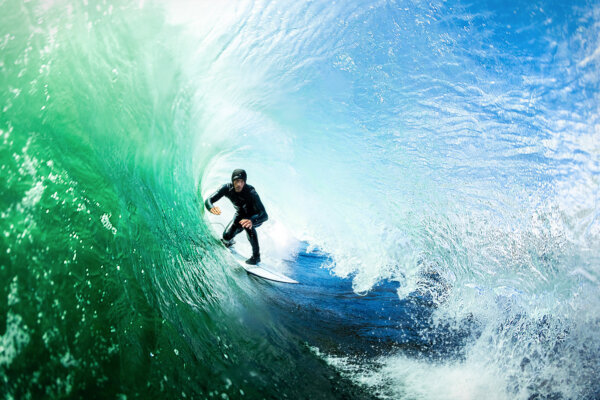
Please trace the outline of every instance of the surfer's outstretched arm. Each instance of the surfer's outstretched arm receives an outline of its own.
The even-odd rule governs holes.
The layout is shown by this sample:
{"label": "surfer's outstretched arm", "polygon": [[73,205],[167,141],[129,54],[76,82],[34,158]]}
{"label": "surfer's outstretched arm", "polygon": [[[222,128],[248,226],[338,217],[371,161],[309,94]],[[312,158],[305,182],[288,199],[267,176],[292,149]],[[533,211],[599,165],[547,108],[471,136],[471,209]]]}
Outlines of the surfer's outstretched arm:
{"label": "surfer's outstretched arm", "polygon": [[212,195],[207,198],[204,203],[206,208],[212,213],[218,215],[220,214],[220,210],[219,208],[214,206],[213,203],[217,201],[222,198],[225,194],[227,192],[228,188],[227,184],[224,184],[223,186]]}

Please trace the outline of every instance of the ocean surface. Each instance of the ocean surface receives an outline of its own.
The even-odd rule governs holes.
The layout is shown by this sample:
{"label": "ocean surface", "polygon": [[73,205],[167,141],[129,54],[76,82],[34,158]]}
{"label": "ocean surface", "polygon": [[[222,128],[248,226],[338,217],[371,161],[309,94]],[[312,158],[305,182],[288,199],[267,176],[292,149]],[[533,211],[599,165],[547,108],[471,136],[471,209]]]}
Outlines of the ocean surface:
{"label": "ocean surface", "polygon": [[[5,399],[489,399],[600,399],[600,31],[600,1],[378,1],[186,1],[0,0],[0,398]],[[229,178],[234,168],[245,168],[270,217],[258,230],[264,264],[299,281],[299,285],[276,284],[248,276],[217,240],[234,211],[224,198],[221,217],[208,216],[202,201]],[[238,251],[250,254],[244,234],[237,236]]]}

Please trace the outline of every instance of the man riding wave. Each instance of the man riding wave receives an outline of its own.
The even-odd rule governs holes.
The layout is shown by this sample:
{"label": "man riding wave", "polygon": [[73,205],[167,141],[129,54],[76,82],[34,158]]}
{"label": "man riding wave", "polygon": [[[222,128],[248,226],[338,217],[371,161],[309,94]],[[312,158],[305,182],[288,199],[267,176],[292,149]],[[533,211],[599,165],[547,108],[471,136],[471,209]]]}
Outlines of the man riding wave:
{"label": "man riding wave", "polygon": [[225,246],[230,247],[234,243],[233,238],[244,229],[248,239],[252,247],[252,256],[245,262],[253,266],[260,262],[260,255],[259,244],[256,229],[269,218],[258,194],[253,186],[246,184],[247,176],[246,171],[242,169],[235,169],[232,174],[231,183],[226,183],[212,195],[206,199],[205,204],[206,208],[214,215],[221,215],[221,210],[213,204],[224,196],[228,198],[233,204],[236,212],[232,220],[225,229],[221,240]]}

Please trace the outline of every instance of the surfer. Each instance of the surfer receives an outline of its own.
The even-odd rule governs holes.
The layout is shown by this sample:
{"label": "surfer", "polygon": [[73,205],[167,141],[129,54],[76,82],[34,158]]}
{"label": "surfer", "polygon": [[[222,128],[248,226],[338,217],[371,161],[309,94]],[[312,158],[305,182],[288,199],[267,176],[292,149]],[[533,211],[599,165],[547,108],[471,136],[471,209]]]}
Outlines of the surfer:
{"label": "surfer", "polygon": [[225,196],[233,203],[236,212],[232,220],[225,229],[221,240],[226,247],[230,247],[234,243],[233,238],[244,229],[252,248],[252,257],[246,260],[247,264],[255,265],[260,262],[260,256],[259,245],[256,229],[269,218],[262,203],[259,196],[253,186],[246,184],[247,176],[246,171],[242,169],[235,169],[232,174],[231,183],[226,183],[212,195],[206,199],[205,204],[206,208],[214,215],[220,215],[221,211],[219,207],[214,206],[213,203]]}

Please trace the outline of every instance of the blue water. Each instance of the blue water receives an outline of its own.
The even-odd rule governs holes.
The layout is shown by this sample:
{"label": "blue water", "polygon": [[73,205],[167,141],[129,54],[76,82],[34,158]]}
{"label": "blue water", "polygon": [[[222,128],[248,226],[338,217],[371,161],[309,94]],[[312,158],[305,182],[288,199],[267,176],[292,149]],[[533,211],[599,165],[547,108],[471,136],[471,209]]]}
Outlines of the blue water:
{"label": "blue water", "polygon": [[[398,282],[385,281],[372,288],[368,294],[357,296],[349,280],[337,278],[324,267],[332,261],[326,254],[314,249],[309,253],[304,245],[291,263],[294,273],[294,277],[300,281],[300,286],[273,284],[273,290],[277,292],[274,302],[284,315],[279,318],[291,325],[300,327],[304,330],[303,335],[319,345],[320,350],[326,349],[333,354],[367,358],[388,354],[392,351],[403,351],[415,354],[426,354],[430,357],[460,356],[463,346],[463,340],[476,331],[470,323],[464,324],[463,329],[452,331],[443,326],[437,326],[435,332],[437,338],[444,337],[443,345],[437,345],[430,332],[432,325],[431,316],[436,307],[435,295],[442,295],[448,289],[437,275],[423,276],[423,283],[428,286],[429,291],[415,291],[406,299],[398,300]],[[313,324],[316,319],[319,323]]]}
{"label": "blue water", "polygon": [[[241,1],[234,3],[152,2],[0,0],[0,282],[0,387],[6,398],[216,398],[589,399],[599,398],[600,255],[600,4],[596,1],[555,2],[369,1]],[[258,230],[264,262],[301,283],[285,286],[250,277],[232,260],[217,239],[234,210],[222,199],[223,216],[216,218],[204,211],[203,200],[242,166],[271,216]],[[242,253],[250,250],[242,235],[237,245]]]}

